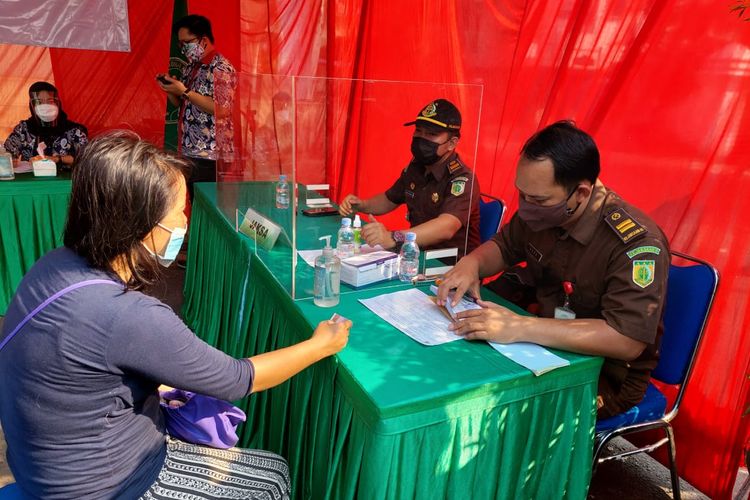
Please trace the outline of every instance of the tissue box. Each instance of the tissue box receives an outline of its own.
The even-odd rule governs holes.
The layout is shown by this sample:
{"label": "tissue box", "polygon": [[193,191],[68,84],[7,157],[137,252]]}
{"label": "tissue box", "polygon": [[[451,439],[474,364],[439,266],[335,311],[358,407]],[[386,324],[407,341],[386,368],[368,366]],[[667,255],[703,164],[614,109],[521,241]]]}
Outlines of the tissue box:
{"label": "tissue box", "polygon": [[57,170],[56,163],[48,159],[41,159],[39,160],[34,160],[32,163],[33,168],[34,176],[57,176]]}
{"label": "tissue box", "polygon": [[359,287],[377,282],[391,279],[398,271],[398,255],[392,252],[386,251],[378,251],[360,255],[341,260],[341,281],[355,287]]}

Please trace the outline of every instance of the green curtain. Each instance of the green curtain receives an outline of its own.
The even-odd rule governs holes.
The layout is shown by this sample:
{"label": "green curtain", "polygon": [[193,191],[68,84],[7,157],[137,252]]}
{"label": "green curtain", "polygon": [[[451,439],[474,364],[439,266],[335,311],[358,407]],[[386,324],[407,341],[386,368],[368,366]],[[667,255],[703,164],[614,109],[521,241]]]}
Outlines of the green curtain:
{"label": "green curtain", "polygon": [[[165,121],[164,148],[168,150],[178,151],[178,124],[180,107],[172,105],[167,98]],[[187,63],[181,52],[176,33],[171,35],[169,66],[169,74],[174,77],[180,76],[184,67]],[[187,0],[174,0],[172,20],[173,23],[188,14]]]}
{"label": "green curtain", "polygon": [[0,182],[0,315],[4,315],[15,291],[23,276],[39,258],[51,250],[61,245],[71,188],[70,175],[66,173],[54,178],[38,177],[28,174],[17,174],[14,180]]}

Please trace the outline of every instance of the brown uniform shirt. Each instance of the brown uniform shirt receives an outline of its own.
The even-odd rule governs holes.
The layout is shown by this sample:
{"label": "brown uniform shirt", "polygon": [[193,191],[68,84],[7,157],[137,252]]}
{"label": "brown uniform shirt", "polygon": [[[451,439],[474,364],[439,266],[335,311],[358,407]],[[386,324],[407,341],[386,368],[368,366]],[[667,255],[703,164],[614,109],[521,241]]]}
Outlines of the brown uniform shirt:
{"label": "brown uniform shirt", "polygon": [[428,248],[459,248],[459,257],[471,251],[480,245],[479,224],[479,202],[480,194],[478,182],[473,173],[460,159],[456,152],[443,161],[427,167],[412,162],[403,171],[392,187],[385,192],[386,197],[394,204],[407,204],[407,219],[412,227],[436,218],[445,213],[453,215],[461,221],[462,225],[451,239]]}
{"label": "brown uniform shirt", "polygon": [[647,344],[646,350],[635,361],[627,362],[606,358],[602,370],[598,394],[603,397],[605,407],[599,416],[607,416],[624,411],[641,401],[652,369],[657,365],[670,256],[667,239],[659,227],[643,212],[624,201],[597,180],[589,203],[576,225],[568,231],[558,228],[534,232],[516,215],[493,239],[500,249],[506,264],[511,265],[525,261],[541,308],[540,316],[554,318],[554,308],[564,304],[565,296],[562,284],[566,280],[574,283],[574,291],[570,298],[570,307],[578,318],[600,318],[621,334]]}

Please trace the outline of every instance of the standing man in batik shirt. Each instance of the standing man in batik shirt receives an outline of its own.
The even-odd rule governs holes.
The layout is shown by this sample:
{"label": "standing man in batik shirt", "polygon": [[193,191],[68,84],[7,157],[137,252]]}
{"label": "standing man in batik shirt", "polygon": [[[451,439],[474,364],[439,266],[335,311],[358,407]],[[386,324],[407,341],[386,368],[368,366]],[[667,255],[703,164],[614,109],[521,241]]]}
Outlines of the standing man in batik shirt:
{"label": "standing man in batik shirt", "polygon": [[[232,125],[230,117],[233,90],[236,85],[236,72],[230,62],[215,49],[210,21],[205,17],[198,15],[187,15],[173,25],[182,51],[189,63],[184,69],[179,80],[165,74],[157,75],[157,80],[172,104],[180,107],[179,134],[179,148],[182,155],[191,159],[194,165],[188,184],[188,189],[191,201],[193,197],[193,184],[197,182],[216,181],[216,159],[232,153]],[[217,141],[216,122],[221,126],[221,137]]]}

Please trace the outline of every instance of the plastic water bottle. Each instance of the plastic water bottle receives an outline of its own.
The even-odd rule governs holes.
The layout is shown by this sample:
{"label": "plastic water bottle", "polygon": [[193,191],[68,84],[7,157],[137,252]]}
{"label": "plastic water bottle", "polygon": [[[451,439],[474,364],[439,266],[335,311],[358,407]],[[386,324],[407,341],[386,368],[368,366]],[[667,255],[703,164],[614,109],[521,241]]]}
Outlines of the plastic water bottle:
{"label": "plastic water bottle", "polygon": [[361,220],[359,214],[356,214],[353,223],[354,247],[354,253],[359,254],[361,250],[362,239],[361,230],[362,225]]}
{"label": "plastic water bottle", "polygon": [[289,186],[286,175],[281,174],[279,180],[276,185],[276,208],[283,209],[288,209],[290,201]]}
{"label": "plastic water bottle", "polygon": [[326,240],[326,244],[321,255],[316,258],[314,264],[314,305],[321,307],[331,307],[335,306],[339,303],[340,295],[340,279],[341,263],[339,258],[334,255],[333,249],[330,245],[331,236],[325,236],[318,239]]}
{"label": "plastic water bottle", "polygon": [[338,232],[337,251],[338,257],[341,259],[345,259],[354,255],[354,250],[355,246],[354,239],[354,233],[351,227],[351,218],[343,218],[341,222],[341,227]]}
{"label": "plastic water bottle", "polygon": [[5,150],[2,144],[0,144],[0,180],[10,180],[14,179],[13,162],[12,155]]}
{"label": "plastic water bottle", "polygon": [[405,236],[405,241],[400,251],[399,268],[398,276],[401,281],[410,282],[418,274],[419,264],[419,257],[420,251],[416,242],[416,234],[413,232],[407,232]]}

